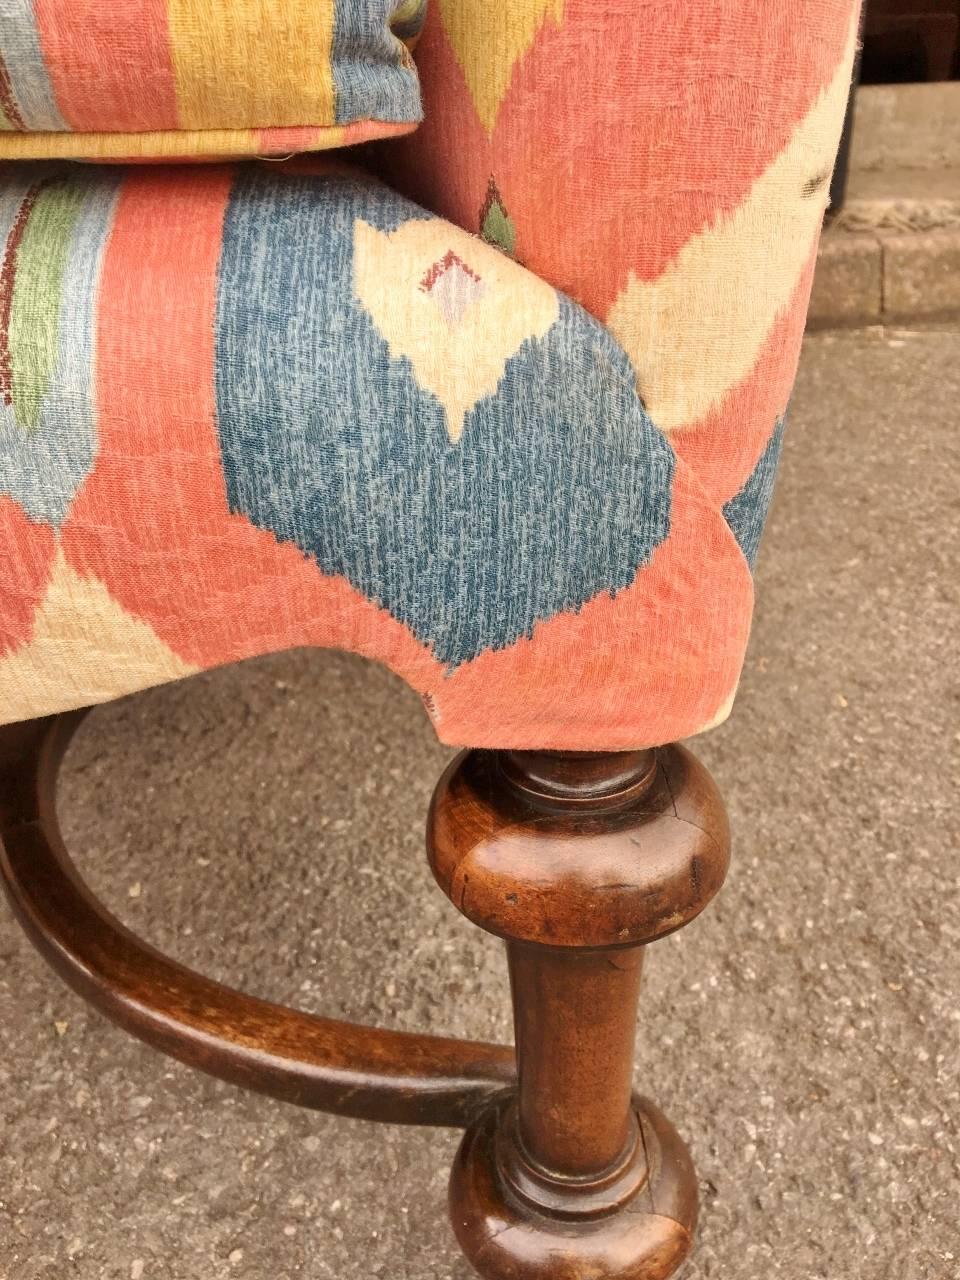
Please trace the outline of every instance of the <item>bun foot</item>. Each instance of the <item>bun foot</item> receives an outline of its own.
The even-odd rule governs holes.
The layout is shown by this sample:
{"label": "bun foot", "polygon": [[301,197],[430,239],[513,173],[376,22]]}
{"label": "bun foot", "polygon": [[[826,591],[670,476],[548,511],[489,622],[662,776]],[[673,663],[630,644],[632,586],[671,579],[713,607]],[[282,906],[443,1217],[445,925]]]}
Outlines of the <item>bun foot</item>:
{"label": "bun foot", "polygon": [[648,1099],[634,1099],[637,1128],[621,1163],[599,1179],[557,1179],[532,1165],[518,1148],[515,1103],[502,1103],[487,1110],[465,1135],[453,1168],[450,1186],[450,1210],[454,1230],[465,1255],[484,1280],[664,1280],[675,1273],[690,1251],[697,1214],[697,1181],[688,1151],[670,1123]]}

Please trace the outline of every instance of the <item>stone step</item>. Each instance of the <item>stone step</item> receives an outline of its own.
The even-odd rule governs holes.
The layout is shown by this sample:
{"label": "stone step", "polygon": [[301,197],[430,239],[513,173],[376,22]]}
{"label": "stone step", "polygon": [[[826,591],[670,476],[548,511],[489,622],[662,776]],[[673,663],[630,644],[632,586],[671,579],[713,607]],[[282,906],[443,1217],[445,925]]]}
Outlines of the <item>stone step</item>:
{"label": "stone step", "polygon": [[960,82],[927,85],[865,86],[858,92],[847,197],[843,209],[828,221],[822,239],[809,319],[810,329],[895,323],[960,320]]}

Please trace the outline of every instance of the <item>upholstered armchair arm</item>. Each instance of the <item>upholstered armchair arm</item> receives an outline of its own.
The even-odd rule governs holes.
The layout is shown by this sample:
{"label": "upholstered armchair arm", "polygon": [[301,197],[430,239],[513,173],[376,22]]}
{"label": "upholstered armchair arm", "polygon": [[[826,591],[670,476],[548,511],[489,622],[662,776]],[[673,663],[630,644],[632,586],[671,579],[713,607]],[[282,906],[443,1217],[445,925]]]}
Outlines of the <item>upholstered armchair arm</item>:
{"label": "upholstered armchair arm", "polygon": [[752,561],[774,472],[782,422],[795,372],[818,240],[848,92],[857,33],[858,0],[658,0],[525,0],[506,6],[483,0],[434,0],[417,55],[423,85],[425,120],[418,133],[399,144],[395,179],[424,204],[499,246],[604,320],[630,357],[649,414],[697,476],[710,502],[729,505],[728,518]]}

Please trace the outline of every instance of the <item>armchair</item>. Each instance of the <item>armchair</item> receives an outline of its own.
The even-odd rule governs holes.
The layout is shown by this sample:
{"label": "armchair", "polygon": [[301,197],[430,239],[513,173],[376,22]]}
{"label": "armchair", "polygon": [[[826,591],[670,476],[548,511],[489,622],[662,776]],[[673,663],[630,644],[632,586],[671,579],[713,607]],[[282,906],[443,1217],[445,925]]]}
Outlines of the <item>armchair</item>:
{"label": "armchair", "polygon": [[[731,711],[754,604],[751,572],[770,495],[856,42],[856,0],[636,5],[632,0],[526,0],[507,9],[476,0],[390,5],[384,0],[169,0],[148,10],[127,0],[0,0],[0,868],[15,914],[48,960],[84,998],[161,1050],[240,1085],[348,1116],[466,1128],[451,1180],[451,1221],[468,1259],[490,1280],[653,1280],[673,1274],[693,1244],[697,1182],[682,1139],[653,1103],[633,1093],[633,1045],[644,947],[692,920],[722,886],[730,839],[718,790],[690,751],[673,743],[717,724]],[[385,663],[417,690],[441,741],[466,748],[438,783],[426,828],[435,879],[463,914],[507,942],[517,1049],[351,1026],[272,1005],[189,972],[126,932],[82,884],[59,837],[55,814],[56,770],[84,708],[204,669],[294,645],[339,646]]]}

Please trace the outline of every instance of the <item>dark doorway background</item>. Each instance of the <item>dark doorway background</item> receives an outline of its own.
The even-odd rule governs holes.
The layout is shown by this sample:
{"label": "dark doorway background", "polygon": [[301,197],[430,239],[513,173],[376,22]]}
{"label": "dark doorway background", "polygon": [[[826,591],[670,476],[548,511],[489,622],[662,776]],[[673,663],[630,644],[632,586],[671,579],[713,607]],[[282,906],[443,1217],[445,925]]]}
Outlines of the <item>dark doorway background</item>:
{"label": "dark doorway background", "polygon": [[960,0],[867,0],[861,68],[861,80],[863,84],[908,83],[960,79]]}

